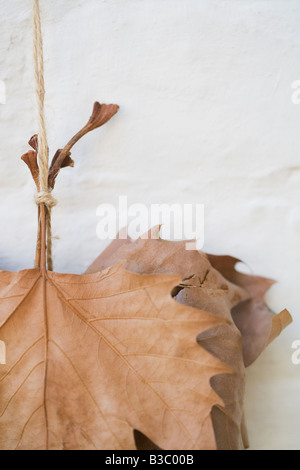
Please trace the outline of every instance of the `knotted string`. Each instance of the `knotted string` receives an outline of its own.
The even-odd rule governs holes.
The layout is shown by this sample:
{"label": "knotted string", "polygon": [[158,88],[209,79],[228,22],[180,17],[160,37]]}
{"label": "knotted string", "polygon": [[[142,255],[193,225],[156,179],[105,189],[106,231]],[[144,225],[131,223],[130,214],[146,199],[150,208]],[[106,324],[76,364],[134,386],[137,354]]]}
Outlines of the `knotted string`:
{"label": "knotted string", "polygon": [[39,191],[34,199],[38,205],[44,204],[46,208],[47,244],[47,263],[49,271],[53,269],[52,252],[51,210],[57,203],[53,197],[49,188],[48,182],[49,170],[49,155],[45,122],[44,103],[45,96],[44,73],[43,40],[42,35],[40,13],[39,0],[33,0],[33,16],[34,40],[33,44],[34,50],[35,80],[35,88],[38,111],[38,154],[39,176]]}

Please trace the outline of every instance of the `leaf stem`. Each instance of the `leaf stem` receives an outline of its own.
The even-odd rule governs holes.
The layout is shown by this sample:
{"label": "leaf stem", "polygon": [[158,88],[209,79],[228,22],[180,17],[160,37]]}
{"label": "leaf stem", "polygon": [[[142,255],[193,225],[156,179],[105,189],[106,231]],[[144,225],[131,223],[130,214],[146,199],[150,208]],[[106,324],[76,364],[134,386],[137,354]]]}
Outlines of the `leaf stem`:
{"label": "leaf stem", "polygon": [[47,267],[46,262],[46,248],[47,244],[46,235],[46,212],[47,210],[45,205],[41,203],[40,208],[40,246],[41,244],[40,251],[40,269],[43,276],[46,276]]}

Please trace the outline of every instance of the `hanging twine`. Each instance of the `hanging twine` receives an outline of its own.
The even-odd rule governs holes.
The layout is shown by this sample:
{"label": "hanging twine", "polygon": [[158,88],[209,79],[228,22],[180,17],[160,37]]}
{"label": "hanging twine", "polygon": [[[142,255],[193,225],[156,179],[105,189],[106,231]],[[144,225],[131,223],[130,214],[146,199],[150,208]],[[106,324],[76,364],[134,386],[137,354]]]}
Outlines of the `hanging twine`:
{"label": "hanging twine", "polygon": [[46,128],[45,123],[44,102],[45,96],[44,73],[43,40],[41,26],[39,0],[33,0],[33,15],[34,41],[33,45],[34,49],[35,81],[35,90],[38,109],[38,126],[39,130],[38,135],[38,153],[39,175],[39,191],[36,195],[35,200],[38,205],[44,204],[46,208],[47,240],[47,263],[49,271],[53,269],[52,252],[51,210],[57,203],[52,195],[48,185],[49,167],[49,154],[48,149]]}

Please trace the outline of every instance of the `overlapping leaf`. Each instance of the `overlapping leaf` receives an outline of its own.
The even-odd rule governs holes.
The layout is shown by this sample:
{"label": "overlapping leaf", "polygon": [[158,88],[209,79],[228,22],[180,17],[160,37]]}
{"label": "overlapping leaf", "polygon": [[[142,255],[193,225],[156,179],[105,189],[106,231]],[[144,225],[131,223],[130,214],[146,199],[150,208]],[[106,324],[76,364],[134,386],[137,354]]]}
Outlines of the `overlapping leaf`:
{"label": "overlapping leaf", "polygon": [[[264,303],[264,294],[273,282],[263,278],[241,274],[234,269],[238,260],[227,256],[214,256],[195,251],[187,251],[185,242],[170,242],[159,239],[159,226],[134,243],[129,238],[116,240],[96,259],[87,272],[96,272],[122,259],[126,260],[126,267],[134,272],[143,273],[175,273],[181,275],[182,281],[172,293],[178,302],[207,311],[226,319],[226,323],[211,328],[198,335],[198,344],[231,367],[232,374],[219,374],[211,378],[212,387],[222,397],[225,406],[215,405],[211,414],[214,427],[217,449],[242,449],[248,446],[248,439],[244,419],[243,407],[245,388],[245,367],[255,360],[269,342],[275,338],[291,321],[291,317],[286,310],[275,316]],[[150,446],[146,435],[140,447]]]}

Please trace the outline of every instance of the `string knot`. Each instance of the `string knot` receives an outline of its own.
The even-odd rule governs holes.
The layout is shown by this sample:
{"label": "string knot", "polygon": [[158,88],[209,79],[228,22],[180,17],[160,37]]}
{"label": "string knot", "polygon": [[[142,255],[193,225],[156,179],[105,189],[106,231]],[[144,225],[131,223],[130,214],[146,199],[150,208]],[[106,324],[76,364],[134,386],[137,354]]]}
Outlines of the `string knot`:
{"label": "string knot", "polygon": [[48,209],[51,209],[57,205],[57,202],[50,191],[39,191],[35,196],[35,201],[37,205],[45,204]]}

